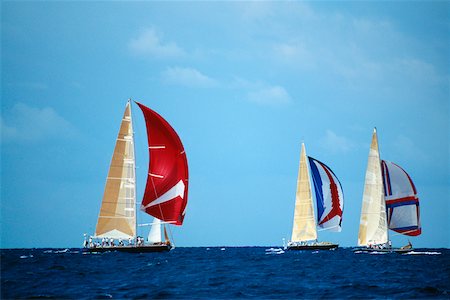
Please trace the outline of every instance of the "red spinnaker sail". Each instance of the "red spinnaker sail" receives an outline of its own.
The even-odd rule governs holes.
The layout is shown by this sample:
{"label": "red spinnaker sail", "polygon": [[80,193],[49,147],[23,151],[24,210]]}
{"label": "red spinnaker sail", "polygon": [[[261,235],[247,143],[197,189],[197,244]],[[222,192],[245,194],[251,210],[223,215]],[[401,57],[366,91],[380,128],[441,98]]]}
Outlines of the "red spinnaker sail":
{"label": "red spinnaker sail", "polygon": [[141,206],[141,210],[161,220],[177,225],[182,225],[188,198],[188,171],[187,158],[181,140],[175,131],[168,122],[157,113],[149,108],[141,104],[136,102],[143,112],[146,124],[149,149],[149,168],[146,186]]}

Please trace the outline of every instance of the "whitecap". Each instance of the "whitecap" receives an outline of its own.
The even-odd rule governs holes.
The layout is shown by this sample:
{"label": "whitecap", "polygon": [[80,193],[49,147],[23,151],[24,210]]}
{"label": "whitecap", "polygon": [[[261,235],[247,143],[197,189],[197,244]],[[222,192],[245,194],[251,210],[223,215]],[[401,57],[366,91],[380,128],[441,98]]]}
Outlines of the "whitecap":
{"label": "whitecap", "polygon": [[283,249],[279,248],[270,248],[265,250],[266,252],[266,254],[282,254],[286,252]]}
{"label": "whitecap", "polygon": [[439,255],[442,253],[438,252],[420,252],[412,251],[410,252],[405,253],[402,255]]}
{"label": "whitecap", "polygon": [[67,249],[55,251],[54,253],[66,253],[70,251],[70,250],[66,248]]}

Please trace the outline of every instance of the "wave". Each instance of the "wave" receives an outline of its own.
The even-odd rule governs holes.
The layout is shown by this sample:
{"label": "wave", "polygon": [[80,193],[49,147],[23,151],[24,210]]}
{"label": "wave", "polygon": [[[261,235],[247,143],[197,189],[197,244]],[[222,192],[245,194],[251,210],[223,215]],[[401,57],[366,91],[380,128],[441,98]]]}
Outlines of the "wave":
{"label": "wave", "polygon": [[418,252],[414,251],[409,252],[402,254],[404,255],[439,255],[442,253],[440,252],[432,252],[424,251],[426,252],[416,251]]}
{"label": "wave", "polygon": [[282,254],[286,252],[283,249],[279,248],[270,248],[265,250],[266,252],[266,254]]}

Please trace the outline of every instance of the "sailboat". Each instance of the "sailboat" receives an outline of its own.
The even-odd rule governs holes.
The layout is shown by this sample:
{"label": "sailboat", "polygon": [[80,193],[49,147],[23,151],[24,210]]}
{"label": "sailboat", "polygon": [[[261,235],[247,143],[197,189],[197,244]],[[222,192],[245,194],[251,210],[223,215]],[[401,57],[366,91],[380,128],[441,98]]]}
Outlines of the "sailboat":
{"label": "sailboat", "polygon": [[413,236],[421,235],[421,230],[419,206],[419,201],[416,188],[411,178],[405,170],[395,163],[380,159],[376,127],[373,132],[372,140],[369,153],[365,181],[358,238],[358,247],[355,251],[371,252],[375,251],[386,252],[398,252],[400,253],[412,251],[412,246],[410,242],[405,246],[401,248],[392,248],[389,238],[389,229],[404,235]]}
{"label": "sailboat", "polygon": [[[153,252],[168,251],[173,248],[166,229],[166,224],[182,225],[185,215],[188,197],[188,168],[186,155],[181,140],[170,124],[157,113],[140,103],[136,102],[144,116],[147,132],[149,159],[148,175],[143,197],[140,208],[143,212],[154,217],[154,222],[147,224],[138,224],[136,220],[136,193],[135,150],[134,135],[131,108],[131,100],[128,100],[121,123],[107,177],[105,189],[94,235],[89,238],[89,242],[85,241],[85,251],[90,252],[120,251],[125,252]],[[152,225],[146,243],[144,238],[137,235],[137,226]],[[164,241],[161,236],[161,226],[164,226]]]}
{"label": "sailboat", "polygon": [[[291,239],[285,248],[289,250],[329,250],[337,248],[338,244],[317,241],[317,226],[322,230],[328,230],[336,232],[340,232],[341,228],[343,209],[343,192],[342,187],[338,179],[331,169],[323,163],[311,157],[307,157],[304,143],[302,143],[298,176],[293,226]],[[308,167],[308,163],[311,171],[314,187],[317,212],[317,223],[314,217],[314,211],[311,187],[311,180]]]}

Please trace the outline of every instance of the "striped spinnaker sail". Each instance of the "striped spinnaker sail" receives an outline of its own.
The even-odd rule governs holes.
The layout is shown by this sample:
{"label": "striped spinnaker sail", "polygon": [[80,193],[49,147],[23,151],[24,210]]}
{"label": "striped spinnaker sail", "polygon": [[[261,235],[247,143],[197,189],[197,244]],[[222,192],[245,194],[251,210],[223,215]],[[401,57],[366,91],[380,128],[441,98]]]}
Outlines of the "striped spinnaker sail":
{"label": "striped spinnaker sail", "polygon": [[390,229],[405,235],[416,236],[421,234],[420,216],[419,205],[419,200],[415,186],[407,172],[398,165],[388,161],[382,160],[381,164],[383,175],[384,193],[386,204],[389,230]]}
{"label": "striped spinnaker sail", "polygon": [[342,187],[337,177],[329,167],[323,163],[311,157],[308,157],[315,190],[317,213],[317,223],[320,228],[332,231],[340,232],[342,220],[344,199]]}

